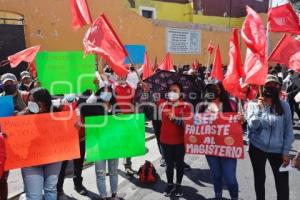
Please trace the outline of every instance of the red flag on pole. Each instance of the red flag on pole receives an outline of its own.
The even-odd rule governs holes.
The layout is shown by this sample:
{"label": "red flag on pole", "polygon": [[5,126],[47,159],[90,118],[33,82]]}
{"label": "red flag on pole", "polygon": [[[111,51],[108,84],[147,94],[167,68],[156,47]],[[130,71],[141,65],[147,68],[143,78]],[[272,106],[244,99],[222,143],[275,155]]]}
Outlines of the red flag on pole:
{"label": "red flag on pole", "polygon": [[147,52],[145,52],[144,60],[143,69],[143,80],[144,80],[153,74],[153,71],[150,65],[149,58]]}
{"label": "red flag on pole", "polygon": [[244,65],[245,73],[245,83],[255,85],[264,85],[268,72],[268,65],[266,57],[266,44],[267,38],[265,28],[263,24],[263,20],[261,18],[254,10],[247,6],[247,16],[242,26],[241,35],[247,47],[247,51]]}
{"label": "red flag on pole", "polygon": [[75,31],[76,30],[84,26],[84,25],[91,24],[92,22],[91,14],[90,13],[86,0],[71,0],[71,4],[72,22],[72,27]]}
{"label": "red flag on pole", "polygon": [[114,31],[112,27],[106,18],[104,14],[102,14],[96,19],[91,27],[87,31],[83,40],[84,48],[86,53],[94,53],[103,57],[107,62],[112,69],[118,76],[123,77],[128,75],[128,71],[124,65],[125,58],[128,56],[127,52],[117,36]]}
{"label": "red flag on pole", "polygon": [[299,18],[296,13],[291,4],[290,3],[286,3],[286,4],[280,6],[274,7],[269,9],[268,14],[268,22],[270,29],[271,32],[287,32],[295,34],[300,34],[300,27]]}
{"label": "red flag on pole", "polygon": [[275,48],[272,52],[269,58],[269,61],[271,61],[279,63],[287,66],[288,68],[289,66],[291,58],[294,67],[292,68],[299,68],[294,66],[294,65],[296,62],[298,56],[296,55],[300,50],[300,41],[286,34],[285,34],[281,40],[279,42]]}
{"label": "red flag on pole", "polygon": [[230,59],[226,74],[225,75],[223,82],[222,82],[225,89],[228,93],[240,99],[246,99],[245,95],[242,90],[240,83],[240,78],[243,77],[243,73],[241,61],[241,56],[239,43],[238,38],[238,29],[233,29],[233,31],[232,35],[230,39],[230,44],[229,55]]}
{"label": "red flag on pole", "polygon": [[211,40],[208,45],[208,48],[207,49],[210,55],[212,55],[215,48],[216,47],[212,44]]}
{"label": "red flag on pole", "polygon": [[212,70],[211,75],[214,79],[221,81],[223,81],[224,78],[222,66],[222,62],[220,50],[219,45],[216,50],[216,54],[214,59],[213,66]]}
{"label": "red flag on pole", "polygon": [[169,71],[174,70],[173,65],[172,57],[171,57],[170,53],[167,53],[167,54],[160,65],[159,66],[158,68],[162,70],[164,70]]}
{"label": "red flag on pole", "polygon": [[193,69],[196,70],[200,67],[200,64],[197,58],[193,63],[192,66]]}
{"label": "red flag on pole", "polygon": [[38,77],[37,76],[36,63],[35,62],[31,62],[31,64],[30,62],[28,68],[30,73],[33,77],[34,78]]}
{"label": "red flag on pole", "polygon": [[265,56],[266,48],[266,39],[267,41],[266,32],[261,17],[252,9],[248,6],[246,8],[248,14],[247,15],[243,24],[241,32],[241,35],[248,48],[249,48],[253,51],[252,52],[260,54],[261,56]]}
{"label": "red flag on pole", "polygon": [[23,61],[30,63],[35,59],[37,53],[40,49],[40,48],[39,44],[38,46],[34,46],[26,49],[8,57],[8,61],[9,61],[12,68],[14,68],[16,67]]}

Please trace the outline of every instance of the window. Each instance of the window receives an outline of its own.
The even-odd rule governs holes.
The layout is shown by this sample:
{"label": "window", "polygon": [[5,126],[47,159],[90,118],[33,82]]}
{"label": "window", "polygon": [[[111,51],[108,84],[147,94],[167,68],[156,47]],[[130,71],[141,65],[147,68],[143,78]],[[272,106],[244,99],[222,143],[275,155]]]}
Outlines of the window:
{"label": "window", "polygon": [[155,8],[149,7],[145,7],[141,6],[139,9],[140,11],[140,15],[146,18],[151,19],[156,19],[156,12]]}

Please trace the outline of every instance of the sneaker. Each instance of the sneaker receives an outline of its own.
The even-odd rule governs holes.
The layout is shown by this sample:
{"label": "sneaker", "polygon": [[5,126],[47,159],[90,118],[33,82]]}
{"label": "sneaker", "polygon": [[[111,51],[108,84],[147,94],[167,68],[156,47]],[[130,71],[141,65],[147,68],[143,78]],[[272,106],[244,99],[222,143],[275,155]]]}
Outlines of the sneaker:
{"label": "sneaker", "polygon": [[165,159],[162,158],[160,161],[160,166],[162,167],[166,167],[166,164]]}
{"label": "sneaker", "polygon": [[80,194],[80,195],[84,195],[84,196],[88,195],[88,192],[86,188],[82,185],[78,186],[74,186],[76,187],[74,188],[76,192]]}
{"label": "sneaker", "polygon": [[119,197],[118,197],[116,193],[113,193],[111,198],[107,198],[110,200],[125,200],[123,198]]}
{"label": "sneaker", "polygon": [[175,188],[174,195],[177,197],[182,197],[183,195],[182,189],[181,185],[176,185]]}
{"label": "sneaker", "polygon": [[166,197],[170,197],[172,193],[173,193],[175,189],[174,190],[174,185],[172,184],[168,184],[168,185],[165,190],[164,193],[164,194]]}
{"label": "sneaker", "polygon": [[132,169],[130,168],[125,168],[125,170],[127,174],[127,175],[132,176],[137,173]]}
{"label": "sneaker", "polygon": [[184,169],[187,170],[191,170],[191,166],[184,162]]}

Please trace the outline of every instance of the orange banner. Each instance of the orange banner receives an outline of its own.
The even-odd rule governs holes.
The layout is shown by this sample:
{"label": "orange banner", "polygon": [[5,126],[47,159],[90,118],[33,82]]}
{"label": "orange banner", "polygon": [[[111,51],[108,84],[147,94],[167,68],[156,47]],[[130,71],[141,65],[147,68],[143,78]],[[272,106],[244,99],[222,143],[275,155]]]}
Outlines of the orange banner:
{"label": "orange banner", "polygon": [[0,124],[3,132],[7,134],[6,145],[7,158],[5,168],[7,170],[25,167],[34,166],[78,158],[80,157],[79,138],[78,130],[74,126],[76,119],[76,115],[69,112],[60,112],[54,113],[40,114],[0,118]]}

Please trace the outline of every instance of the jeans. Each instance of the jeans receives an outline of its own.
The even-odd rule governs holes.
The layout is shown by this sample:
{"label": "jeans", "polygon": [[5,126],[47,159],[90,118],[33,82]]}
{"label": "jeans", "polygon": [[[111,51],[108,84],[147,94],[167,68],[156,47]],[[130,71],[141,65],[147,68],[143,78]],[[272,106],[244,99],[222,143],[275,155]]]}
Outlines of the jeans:
{"label": "jeans", "polygon": [[4,172],[2,177],[0,179],[0,200],[7,200],[8,196],[8,187],[7,182],[8,172]]}
{"label": "jeans", "polygon": [[47,164],[44,165],[32,167],[22,168],[22,174],[24,185],[27,200],[42,200],[43,198],[43,190],[44,192],[44,199],[47,200],[56,200],[57,198],[57,188],[58,177],[60,172],[61,166],[61,162],[57,163]]}
{"label": "jeans", "polygon": [[184,144],[174,145],[161,144],[164,156],[166,163],[166,170],[167,180],[168,184],[173,184],[173,179],[175,166],[176,164],[176,179],[177,177],[176,183],[180,185],[182,181],[184,173],[184,163],[185,149]]}
{"label": "jeans", "polygon": [[[83,181],[82,174],[83,166],[85,155],[85,140],[84,140],[80,142],[80,158],[78,159],[74,159],[73,161],[74,171],[74,175],[73,180],[75,188],[83,186],[82,185],[82,179]],[[63,191],[63,187],[65,175],[66,168],[68,163],[68,161],[64,161],[62,164],[61,170],[59,176],[59,178],[57,186],[57,190],[58,192],[62,192]]]}
{"label": "jeans", "polygon": [[213,180],[215,194],[216,198],[222,198],[223,177],[224,179],[227,187],[229,191],[232,200],[238,199],[238,192],[239,190],[236,175],[237,159],[219,157],[215,156],[206,156],[206,158],[210,168]]}
{"label": "jeans", "polygon": [[97,183],[97,187],[101,198],[107,198],[106,183],[105,184],[106,172],[106,163],[108,163],[108,171],[110,178],[110,185],[112,194],[116,194],[117,193],[118,183],[118,167],[119,161],[118,159],[115,159],[111,160],[107,160],[97,161],[95,164],[96,177]]}
{"label": "jeans", "polygon": [[289,173],[287,172],[279,172],[279,169],[282,164],[282,155],[277,153],[267,153],[261,150],[250,144],[249,151],[249,153],[253,169],[254,175],[254,182],[256,195],[256,199],[259,200],[265,200],[265,183],[266,175],[265,171],[266,161],[268,160],[271,166],[275,180],[276,189],[277,193],[277,200],[288,200],[289,198]]}

